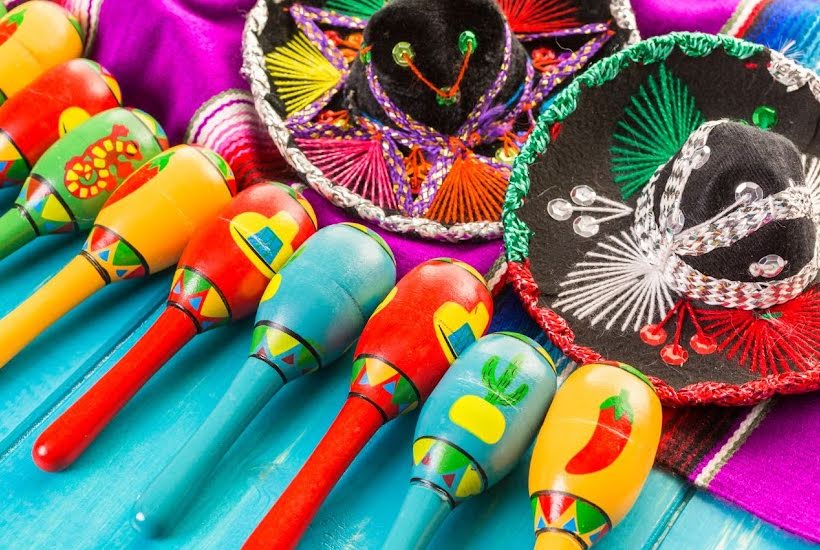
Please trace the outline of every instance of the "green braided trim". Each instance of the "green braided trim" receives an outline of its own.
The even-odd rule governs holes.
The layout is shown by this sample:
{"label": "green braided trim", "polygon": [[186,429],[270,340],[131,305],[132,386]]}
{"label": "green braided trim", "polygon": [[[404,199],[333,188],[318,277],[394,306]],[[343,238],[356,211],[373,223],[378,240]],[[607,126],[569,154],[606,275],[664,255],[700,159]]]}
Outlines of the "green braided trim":
{"label": "green braided trim", "polygon": [[504,227],[504,239],[509,261],[521,262],[528,257],[529,242],[532,232],[517,214],[530,190],[529,166],[548,149],[550,141],[550,128],[554,123],[563,121],[575,111],[582,85],[589,88],[598,87],[612,80],[625,68],[633,64],[653,64],[668,58],[676,46],[683,53],[692,57],[703,57],[722,47],[726,54],[739,59],[746,59],[767,49],[763,46],[724,35],[711,35],[700,33],[673,33],[643,41],[599,61],[571,82],[555,99],[551,106],[540,117],[532,133],[514,163],[502,213],[502,220]]}

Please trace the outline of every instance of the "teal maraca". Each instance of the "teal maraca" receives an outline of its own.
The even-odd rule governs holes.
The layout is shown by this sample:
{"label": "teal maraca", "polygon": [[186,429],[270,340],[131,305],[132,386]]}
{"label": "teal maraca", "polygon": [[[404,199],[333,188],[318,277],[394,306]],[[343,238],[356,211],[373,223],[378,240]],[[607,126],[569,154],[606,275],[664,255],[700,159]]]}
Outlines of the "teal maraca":
{"label": "teal maraca", "polygon": [[261,301],[252,338],[250,356],[219,403],[203,424],[141,496],[135,507],[134,526],[147,537],[159,536],[171,529],[216,465],[266,403],[288,382],[328,365],[343,355],[357,339],[369,317],[397,282],[395,261],[389,247],[378,235],[358,224],[339,224],[322,229],[304,243],[272,279]]}
{"label": "teal maraca", "polygon": [[422,409],[417,425],[413,447],[413,467],[410,486],[397,518],[384,546],[384,550],[421,550],[426,548],[438,528],[457,504],[490,488],[511,472],[536,436],[556,389],[555,365],[544,349],[526,336],[502,332],[485,336],[470,347],[453,363]]}

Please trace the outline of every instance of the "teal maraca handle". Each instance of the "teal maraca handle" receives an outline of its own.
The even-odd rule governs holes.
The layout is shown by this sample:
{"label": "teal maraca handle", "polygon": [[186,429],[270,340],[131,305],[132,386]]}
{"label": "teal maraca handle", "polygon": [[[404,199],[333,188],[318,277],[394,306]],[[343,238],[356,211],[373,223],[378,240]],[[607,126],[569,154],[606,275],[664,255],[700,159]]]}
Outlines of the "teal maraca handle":
{"label": "teal maraca handle", "polygon": [[423,550],[427,548],[437,531],[452,509],[450,502],[446,497],[435,490],[417,481],[412,481],[398,516],[390,532],[382,550]]}
{"label": "teal maraca handle", "polygon": [[135,504],[133,520],[134,527],[148,538],[159,537],[171,530],[184,514],[189,504],[203,486],[209,475],[252,420],[267,403],[285,385],[282,378],[270,365],[252,356],[242,367],[225,395],[205,421],[174,458],[151,483]]}

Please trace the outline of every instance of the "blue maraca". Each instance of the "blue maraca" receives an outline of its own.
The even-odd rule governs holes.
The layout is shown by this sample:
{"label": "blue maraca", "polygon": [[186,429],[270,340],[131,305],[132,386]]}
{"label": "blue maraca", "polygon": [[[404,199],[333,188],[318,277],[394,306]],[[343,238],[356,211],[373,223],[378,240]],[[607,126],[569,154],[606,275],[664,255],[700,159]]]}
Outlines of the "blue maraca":
{"label": "blue maraca", "polygon": [[358,224],[339,224],[322,229],[304,243],[271,281],[261,301],[252,338],[250,356],[223,397],[203,424],[142,495],[136,504],[134,526],[148,537],[162,535],[174,526],[216,465],[266,403],[288,382],[328,365],[343,355],[357,339],[369,317],[397,282],[395,261],[386,243],[373,232]]}
{"label": "blue maraca", "polygon": [[490,488],[511,472],[531,443],[541,425],[556,389],[555,365],[544,349],[526,336],[503,332],[485,336],[465,351],[453,364],[431,395],[420,414],[413,444],[413,467],[410,486],[398,516],[384,546],[385,550],[420,550],[426,547],[451,510],[459,503]]}

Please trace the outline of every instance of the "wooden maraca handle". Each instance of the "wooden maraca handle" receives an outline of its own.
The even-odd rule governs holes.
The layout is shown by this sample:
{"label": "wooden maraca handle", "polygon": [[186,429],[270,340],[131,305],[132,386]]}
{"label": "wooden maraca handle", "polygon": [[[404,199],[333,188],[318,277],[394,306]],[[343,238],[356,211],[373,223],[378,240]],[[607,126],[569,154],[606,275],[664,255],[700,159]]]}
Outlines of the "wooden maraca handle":
{"label": "wooden maraca handle", "polygon": [[345,403],[340,412],[315,450],[294,479],[243,545],[243,550],[267,550],[274,549],[289,550],[295,548],[329,493],[367,443],[384,423],[384,419],[379,409],[365,399],[351,396]]}
{"label": "wooden maraca handle", "polygon": [[64,469],[75,461],[128,402],[160,368],[170,358],[198,333],[187,314],[175,308],[167,308],[144,336],[151,338],[153,345],[149,347],[136,347],[132,349],[76,402],[56,419],[38,438],[33,447],[32,456],[36,465],[45,471],[56,472]]}

